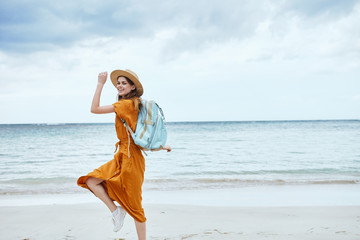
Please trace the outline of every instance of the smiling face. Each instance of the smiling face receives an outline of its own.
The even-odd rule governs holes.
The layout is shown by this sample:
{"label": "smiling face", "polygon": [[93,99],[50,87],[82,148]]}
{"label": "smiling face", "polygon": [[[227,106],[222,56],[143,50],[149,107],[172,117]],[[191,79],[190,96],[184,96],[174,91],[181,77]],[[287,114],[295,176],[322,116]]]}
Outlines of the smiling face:
{"label": "smiling face", "polygon": [[131,85],[125,77],[121,76],[119,76],[117,82],[117,88],[119,95],[119,96],[123,97],[130,93],[131,91],[136,89],[135,85]]}

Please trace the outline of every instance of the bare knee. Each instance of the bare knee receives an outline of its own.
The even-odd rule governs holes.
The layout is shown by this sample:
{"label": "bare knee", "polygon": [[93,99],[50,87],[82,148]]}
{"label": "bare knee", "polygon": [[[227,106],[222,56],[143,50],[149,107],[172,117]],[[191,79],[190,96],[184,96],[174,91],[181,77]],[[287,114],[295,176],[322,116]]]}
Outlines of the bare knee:
{"label": "bare knee", "polygon": [[96,186],[102,182],[104,180],[92,177],[90,177],[85,181],[87,182],[85,182],[87,186],[91,189],[91,188]]}
{"label": "bare knee", "polygon": [[93,185],[92,177],[90,177],[86,180],[85,184],[91,189]]}

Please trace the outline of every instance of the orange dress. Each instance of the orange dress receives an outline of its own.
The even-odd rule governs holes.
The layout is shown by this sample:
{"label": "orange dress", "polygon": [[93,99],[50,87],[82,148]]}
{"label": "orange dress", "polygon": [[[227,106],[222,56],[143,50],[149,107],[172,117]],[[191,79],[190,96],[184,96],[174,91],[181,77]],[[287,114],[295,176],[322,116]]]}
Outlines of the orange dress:
{"label": "orange dress", "polygon": [[115,144],[118,150],[114,156],[114,159],[108,162],[84,176],[82,176],[78,179],[77,184],[82,187],[90,190],[85,183],[89,176],[105,180],[102,183],[110,198],[120,204],[132,218],[139,222],[145,222],[146,220],[143,207],[142,209],[142,186],[144,178],[145,166],[145,160],[140,149],[133,141],[130,135],[128,135],[124,126],[120,119],[124,119],[129,125],[133,131],[135,130],[138,116],[138,113],[135,109],[133,100],[125,99],[127,100],[121,100],[113,104],[116,113],[115,126],[117,135],[119,142]]}

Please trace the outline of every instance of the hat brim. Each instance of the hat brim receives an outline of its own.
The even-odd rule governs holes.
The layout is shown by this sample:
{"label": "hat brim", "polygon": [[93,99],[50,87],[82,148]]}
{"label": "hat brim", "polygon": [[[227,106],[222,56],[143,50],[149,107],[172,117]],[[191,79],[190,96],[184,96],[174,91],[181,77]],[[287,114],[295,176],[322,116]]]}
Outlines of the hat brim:
{"label": "hat brim", "polygon": [[115,70],[110,74],[110,78],[114,86],[117,87],[117,81],[120,76],[124,76],[131,80],[134,84],[136,88],[137,95],[138,97],[142,96],[143,92],[143,88],[141,83],[138,78],[134,75],[127,71],[121,70]]}

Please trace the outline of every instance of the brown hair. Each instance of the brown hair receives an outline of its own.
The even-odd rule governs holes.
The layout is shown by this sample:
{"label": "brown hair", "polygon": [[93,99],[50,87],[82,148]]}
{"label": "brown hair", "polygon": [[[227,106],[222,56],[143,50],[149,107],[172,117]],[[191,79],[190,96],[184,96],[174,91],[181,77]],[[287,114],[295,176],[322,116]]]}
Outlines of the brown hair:
{"label": "brown hair", "polygon": [[[141,104],[140,98],[137,96],[136,87],[133,91],[132,89],[131,92],[124,96],[123,97],[118,94],[117,95],[117,100],[120,101],[122,99],[130,99],[134,102],[134,106],[135,110],[139,111]],[[118,76],[120,77],[124,77],[131,86],[135,86],[135,85],[130,79],[125,76]]]}

